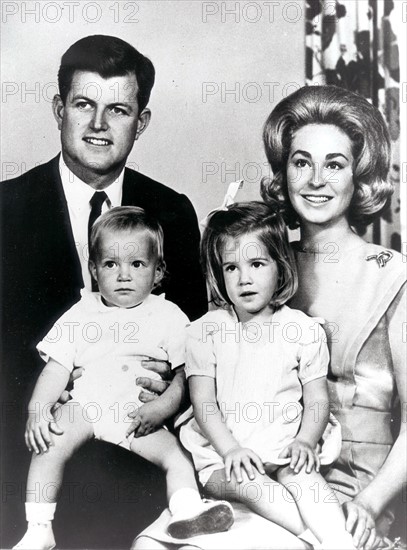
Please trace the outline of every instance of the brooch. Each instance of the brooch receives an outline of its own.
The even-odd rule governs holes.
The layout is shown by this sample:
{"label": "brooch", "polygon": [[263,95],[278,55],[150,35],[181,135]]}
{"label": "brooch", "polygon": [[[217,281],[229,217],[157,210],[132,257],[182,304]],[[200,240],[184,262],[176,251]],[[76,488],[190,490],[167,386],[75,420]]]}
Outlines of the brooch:
{"label": "brooch", "polygon": [[371,255],[366,258],[366,261],[370,261],[370,260],[374,259],[377,261],[379,268],[385,267],[386,264],[392,259],[393,255],[391,251],[387,250],[385,250],[376,255]]}

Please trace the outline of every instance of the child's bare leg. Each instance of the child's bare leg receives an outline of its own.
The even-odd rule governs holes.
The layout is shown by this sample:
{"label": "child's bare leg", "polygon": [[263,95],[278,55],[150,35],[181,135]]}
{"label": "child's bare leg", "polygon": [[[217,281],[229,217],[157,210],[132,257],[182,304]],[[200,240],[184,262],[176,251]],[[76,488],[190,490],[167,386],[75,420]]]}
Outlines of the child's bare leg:
{"label": "child's bare leg", "polygon": [[146,436],[133,439],[130,446],[131,451],[146,459],[164,470],[167,483],[167,496],[172,519],[168,526],[169,533],[175,538],[188,538],[195,535],[212,533],[227,530],[233,523],[233,511],[229,503],[225,502],[213,503],[203,503],[197,485],[193,467],[175,436],[163,428]]}
{"label": "child's bare leg", "polygon": [[304,521],[307,526],[322,544],[324,542],[324,548],[343,548],[345,550],[353,547],[351,535],[346,532],[345,523],[345,518],[334,491],[320,474],[314,470],[310,473],[306,473],[304,467],[300,472],[296,474],[288,466],[278,470],[277,475],[278,480],[284,485],[291,494],[297,506]]}
{"label": "child's bare leg", "polygon": [[241,502],[257,514],[265,518],[278,524],[296,535],[303,533],[306,529],[298,510],[297,506],[289,494],[288,496],[286,490],[280,483],[273,480],[266,475],[255,472],[255,480],[250,480],[244,472],[243,475],[243,483],[238,483],[233,475],[230,482],[227,483],[224,469],[219,469],[214,472],[205,486],[205,490],[210,496],[227,500]]}
{"label": "child's bare leg", "polygon": [[21,550],[48,550],[55,547],[55,541],[52,526],[52,522],[59,491],[61,486],[64,468],[67,461],[78,448],[93,436],[93,427],[89,422],[85,422],[82,413],[82,409],[79,404],[72,401],[62,406],[58,411],[58,418],[57,422],[64,434],[60,435],[52,434],[53,444],[46,453],[38,454],[33,453],[27,481],[26,512],[28,527],[26,534],[14,548]]}
{"label": "child's bare leg", "polygon": [[[28,476],[26,501],[29,503],[42,502],[56,502],[59,490],[61,486],[65,464],[77,449],[87,441],[93,437],[93,428],[92,424],[85,420],[79,403],[71,401],[59,408],[56,416],[58,425],[63,431],[62,435],[52,435],[53,440],[53,444],[46,453],[37,454],[33,453]],[[54,490],[42,491],[44,486],[54,488]]]}
{"label": "child's bare leg", "polygon": [[193,468],[176,437],[165,429],[161,429],[146,436],[133,439],[130,446],[130,450],[140,456],[164,470],[166,475],[167,491],[167,497],[169,501],[177,490],[185,488],[190,488],[198,491]]}

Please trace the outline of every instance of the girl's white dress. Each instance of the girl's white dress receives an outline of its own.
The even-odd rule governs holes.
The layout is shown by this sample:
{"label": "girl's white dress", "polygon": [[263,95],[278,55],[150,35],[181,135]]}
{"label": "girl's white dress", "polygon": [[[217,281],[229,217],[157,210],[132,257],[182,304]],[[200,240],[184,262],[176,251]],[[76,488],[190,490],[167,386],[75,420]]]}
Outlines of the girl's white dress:
{"label": "girl's white dress", "polygon": [[[302,312],[283,306],[274,313],[270,321],[261,325],[255,322],[240,324],[233,310],[225,309],[211,311],[187,328],[186,376],[208,376],[216,379],[217,401],[227,426],[239,443],[257,453],[264,463],[279,465],[288,463],[289,459],[278,458],[279,454],[297,435],[302,420],[302,386],[315,379],[326,376],[329,359],[325,333],[321,326],[322,319],[308,317]],[[201,483],[205,484],[214,470],[224,468],[223,460],[204,436],[192,415],[191,409],[189,420],[181,427],[180,438],[184,446],[191,452]],[[322,463],[331,463],[339,456],[341,442],[340,427],[337,421],[332,417],[324,436],[320,457]],[[214,411],[211,405],[204,406],[204,417],[209,422]],[[315,405],[315,417],[321,412]]]}

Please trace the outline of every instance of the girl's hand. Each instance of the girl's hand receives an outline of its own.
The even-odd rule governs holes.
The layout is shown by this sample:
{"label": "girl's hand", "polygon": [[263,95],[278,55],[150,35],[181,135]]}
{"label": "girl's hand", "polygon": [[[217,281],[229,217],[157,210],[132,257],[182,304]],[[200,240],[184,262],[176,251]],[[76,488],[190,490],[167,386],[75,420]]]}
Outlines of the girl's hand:
{"label": "girl's hand", "polygon": [[48,451],[49,447],[53,445],[52,437],[50,432],[61,435],[63,432],[53,418],[51,412],[51,408],[44,408],[41,410],[33,412],[29,412],[29,416],[26,425],[25,436],[25,440],[28,450],[32,452],[33,451],[38,454]]}
{"label": "girl's hand", "polygon": [[381,539],[377,535],[375,527],[375,518],[371,509],[364,503],[356,497],[353,501],[347,502],[343,504],[343,508],[346,519],[346,530],[353,535],[353,542],[356,548],[363,548],[366,550],[371,550],[378,547]]}
{"label": "girl's hand", "polygon": [[299,473],[306,464],[306,473],[311,473],[314,468],[318,473],[320,469],[320,462],[319,457],[315,449],[314,449],[306,442],[299,439],[296,439],[279,454],[279,458],[291,458],[289,466],[295,473]]}
{"label": "girl's hand", "polygon": [[225,472],[227,481],[230,482],[231,478],[231,472],[233,471],[238,483],[242,483],[243,480],[242,475],[242,469],[245,470],[250,480],[253,480],[255,476],[252,464],[256,467],[260,474],[265,474],[262,461],[257,454],[250,449],[237,446],[231,449],[223,456],[225,467]]}

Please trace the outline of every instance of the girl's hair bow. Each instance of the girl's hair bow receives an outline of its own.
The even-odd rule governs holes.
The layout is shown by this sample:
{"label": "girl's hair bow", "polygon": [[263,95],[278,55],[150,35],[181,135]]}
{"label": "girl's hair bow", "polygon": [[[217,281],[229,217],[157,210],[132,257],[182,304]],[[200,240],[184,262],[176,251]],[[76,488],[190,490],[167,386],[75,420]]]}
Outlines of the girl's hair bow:
{"label": "girl's hair bow", "polygon": [[244,184],[244,180],[237,180],[229,184],[228,188],[221,206],[218,207],[210,211],[205,218],[202,219],[199,223],[201,229],[204,230],[208,223],[210,217],[215,213],[219,211],[223,211],[227,210],[230,205],[234,204],[236,196],[238,192],[242,188]]}

